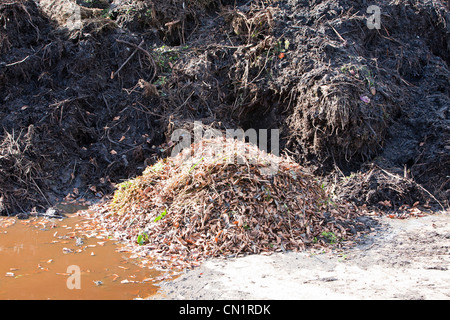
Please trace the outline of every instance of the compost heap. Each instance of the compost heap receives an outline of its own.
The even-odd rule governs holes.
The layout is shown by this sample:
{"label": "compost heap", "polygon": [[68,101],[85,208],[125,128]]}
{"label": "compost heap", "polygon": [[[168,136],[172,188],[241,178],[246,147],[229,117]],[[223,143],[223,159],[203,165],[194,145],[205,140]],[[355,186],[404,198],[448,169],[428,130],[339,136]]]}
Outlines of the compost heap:
{"label": "compost heap", "polygon": [[[97,209],[97,217],[115,237],[133,242],[137,251],[155,258],[155,267],[165,269],[171,267],[185,268],[197,265],[206,258],[212,256],[234,256],[247,253],[264,253],[289,250],[297,251],[313,246],[321,247],[328,243],[339,245],[368,229],[358,218],[359,214],[355,206],[344,204],[330,203],[326,195],[315,179],[300,166],[287,158],[265,153],[252,144],[232,139],[206,139],[177,155],[160,161],[146,169],[142,175],[119,185],[112,200]],[[191,156],[192,150],[198,150]]]}
{"label": "compost heap", "polygon": [[379,0],[381,29],[367,27],[369,4],[365,1],[343,0],[290,1],[236,0],[9,0],[0,2],[0,215],[12,215],[20,212],[43,211],[63,198],[100,198],[111,193],[115,184],[141,174],[147,166],[166,156],[164,143],[168,143],[172,132],[195,121],[222,129],[280,129],[280,153],[287,153],[299,164],[311,170],[337,201],[345,200],[394,212],[405,206],[413,207],[416,203],[439,210],[448,209],[450,201],[450,14],[447,1]]}

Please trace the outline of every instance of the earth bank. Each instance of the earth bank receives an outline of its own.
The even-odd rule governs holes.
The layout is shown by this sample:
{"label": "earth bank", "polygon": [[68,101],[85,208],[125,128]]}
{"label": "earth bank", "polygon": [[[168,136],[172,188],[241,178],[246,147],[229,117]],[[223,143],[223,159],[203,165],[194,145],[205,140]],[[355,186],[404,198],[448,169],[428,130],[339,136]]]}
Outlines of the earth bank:
{"label": "earth bank", "polygon": [[[167,147],[172,132],[179,128],[191,129],[194,120],[219,129],[281,129],[281,150],[315,173],[334,197],[391,210],[416,203],[441,209],[448,207],[450,175],[449,116],[449,10],[443,1],[380,1],[382,27],[378,30],[366,28],[366,4],[348,0],[304,1],[194,1],[187,5],[180,1],[109,1],[17,0],[0,5],[1,34],[0,39],[1,162],[0,200],[2,214],[11,214],[36,208],[43,210],[62,197],[101,197],[112,192],[116,183],[140,174],[145,167],[170,153]],[[70,18],[76,8],[80,9],[81,24],[74,24]]]}

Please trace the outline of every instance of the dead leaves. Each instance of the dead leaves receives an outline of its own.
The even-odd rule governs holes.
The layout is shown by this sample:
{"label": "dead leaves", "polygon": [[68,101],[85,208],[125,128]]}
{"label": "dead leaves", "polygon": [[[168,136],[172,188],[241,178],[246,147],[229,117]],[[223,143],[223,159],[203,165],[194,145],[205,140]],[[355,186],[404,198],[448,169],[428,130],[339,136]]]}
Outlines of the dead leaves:
{"label": "dead leaves", "polygon": [[[359,214],[356,207],[346,204],[329,203],[328,198],[312,176],[308,175],[299,165],[289,160],[264,153],[252,145],[234,140],[211,139],[202,141],[204,149],[209,151],[219,144],[233,144],[233,148],[222,148],[234,154],[209,152],[212,156],[196,159],[184,159],[181,152],[177,157],[165,159],[146,169],[143,175],[120,185],[112,201],[96,208],[96,215],[111,232],[135,244],[135,251],[143,251],[154,259],[154,266],[161,269],[194,267],[210,256],[234,256],[247,253],[266,253],[289,250],[296,251],[303,250],[308,246],[323,246],[330,242],[322,234],[332,235],[336,245],[356,235],[354,219]],[[278,165],[276,174],[271,176],[263,175],[260,169],[275,159]],[[135,237],[144,232],[148,237],[145,244],[137,245]],[[220,161],[229,158],[245,160],[242,162]]]}

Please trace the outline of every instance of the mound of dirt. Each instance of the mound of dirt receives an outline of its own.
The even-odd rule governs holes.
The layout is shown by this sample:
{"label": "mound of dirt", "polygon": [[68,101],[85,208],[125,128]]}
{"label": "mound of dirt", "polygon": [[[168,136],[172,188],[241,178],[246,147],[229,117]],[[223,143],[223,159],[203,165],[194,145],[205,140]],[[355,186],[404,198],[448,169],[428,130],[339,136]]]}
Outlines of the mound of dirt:
{"label": "mound of dirt", "polygon": [[355,173],[348,177],[342,178],[341,182],[335,185],[334,193],[337,199],[343,199],[361,206],[366,205],[370,205],[382,210],[400,213],[404,214],[406,210],[421,204],[425,209],[429,209],[433,206],[445,210],[444,205],[423,187],[412,179],[408,177],[408,173],[396,174],[390,172],[377,166],[372,166],[372,168]]}
{"label": "mound of dirt", "polygon": [[[165,118],[166,135],[187,121],[200,120],[207,124],[220,123],[225,128],[280,129],[282,150],[323,178],[332,173],[343,173],[343,177],[358,171],[368,175],[371,162],[394,174],[407,168],[410,178],[422,185],[447,207],[449,202],[449,112],[448,26],[449,10],[440,2],[405,1],[397,4],[385,1],[380,2],[382,29],[368,29],[367,24],[367,6],[363,3],[356,4],[352,1],[321,1],[312,3],[279,1],[269,4],[254,2],[222,8],[216,21],[200,23],[187,42],[189,49],[177,55],[170,75],[165,80],[163,87],[167,96],[161,101],[171,118]],[[387,190],[375,190],[368,188],[357,200],[368,199],[367,192],[391,195]],[[438,204],[429,195],[416,200]]]}
{"label": "mound of dirt", "polygon": [[[0,54],[4,54],[9,52],[12,50],[32,46],[38,44],[41,39],[42,32],[48,31],[48,22],[40,16],[39,11],[36,5],[33,1],[12,1],[5,3],[0,3],[0,20],[2,28],[0,35]],[[5,63],[7,61],[1,61]]]}
{"label": "mound of dirt", "polygon": [[[148,104],[158,100],[157,96],[145,96],[138,85],[140,80],[149,81],[159,73],[148,52],[148,47],[141,37],[123,33],[102,17],[82,20],[81,30],[69,30],[62,24],[62,20],[52,21],[58,14],[48,8],[59,7],[47,0],[47,5],[39,9],[34,1],[14,1],[0,5],[0,19],[2,28],[0,46],[0,108],[2,169],[2,180],[0,184],[0,196],[3,200],[1,214],[11,214],[30,211],[33,207],[44,209],[63,197],[100,197],[113,191],[111,183],[134,175],[145,167],[145,160],[155,158],[159,151],[151,145],[158,145],[164,135],[159,130],[158,118],[153,116],[159,112]],[[159,41],[148,34],[147,41]],[[22,159],[21,166],[17,166],[18,159]],[[32,130],[33,135],[24,135]]]}
{"label": "mound of dirt", "polygon": [[281,158],[262,152],[254,145],[231,139],[205,139],[174,157],[166,158],[147,168],[142,175],[119,185],[111,201],[97,209],[97,217],[115,237],[134,243],[142,252],[156,259],[154,265],[161,268],[178,267],[191,267],[212,256],[235,256],[240,254],[303,250],[307,247],[320,247],[330,243],[340,246],[344,245],[367,230],[365,224],[358,220],[360,213],[356,207],[345,203],[330,203],[315,179],[296,163],[286,158]]}

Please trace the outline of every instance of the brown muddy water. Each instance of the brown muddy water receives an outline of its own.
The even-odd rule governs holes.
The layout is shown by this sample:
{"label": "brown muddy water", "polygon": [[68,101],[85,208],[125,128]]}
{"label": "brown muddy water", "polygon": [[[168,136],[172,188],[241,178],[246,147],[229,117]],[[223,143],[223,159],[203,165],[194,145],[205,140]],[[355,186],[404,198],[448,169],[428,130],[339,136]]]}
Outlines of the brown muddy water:
{"label": "brown muddy water", "polygon": [[147,298],[155,294],[158,289],[156,284],[162,277],[160,272],[147,267],[147,261],[130,258],[130,253],[116,241],[110,237],[86,215],[79,212],[68,214],[66,219],[33,218],[26,220],[19,220],[13,217],[0,217],[0,299],[8,299],[39,300],[48,299],[69,300],[118,300],[142,298]]}

